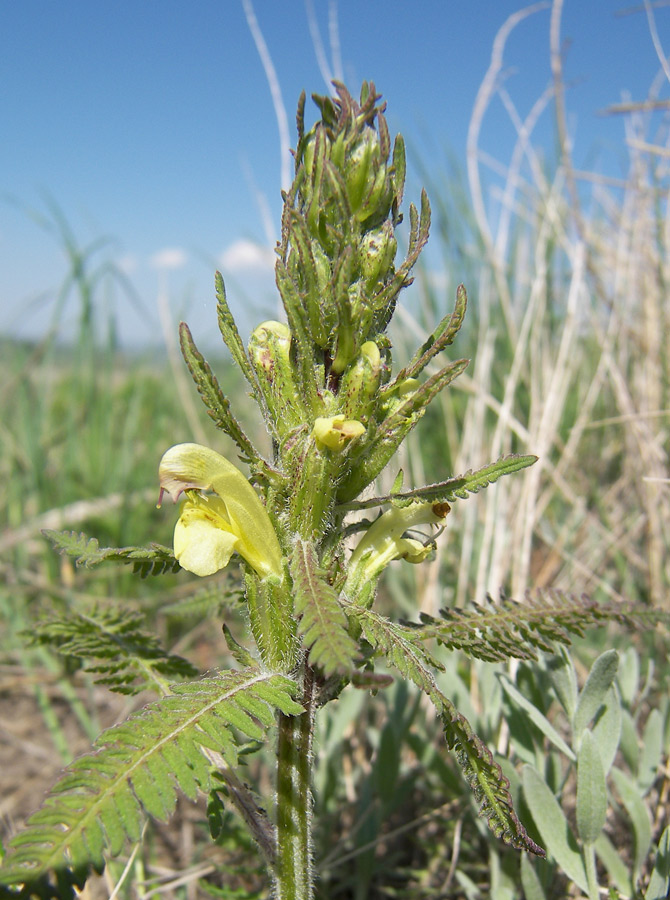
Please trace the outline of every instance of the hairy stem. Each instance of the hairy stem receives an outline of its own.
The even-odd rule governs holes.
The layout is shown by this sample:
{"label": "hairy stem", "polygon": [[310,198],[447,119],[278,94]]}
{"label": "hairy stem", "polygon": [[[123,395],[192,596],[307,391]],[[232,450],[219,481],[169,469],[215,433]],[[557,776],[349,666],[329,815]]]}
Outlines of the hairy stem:
{"label": "hairy stem", "polygon": [[312,738],[314,721],[313,688],[313,673],[306,665],[305,672],[303,705],[307,711],[299,716],[289,716],[279,713],[279,725],[277,763],[277,861],[275,871],[275,900],[312,900],[311,835],[311,796],[310,787]]}

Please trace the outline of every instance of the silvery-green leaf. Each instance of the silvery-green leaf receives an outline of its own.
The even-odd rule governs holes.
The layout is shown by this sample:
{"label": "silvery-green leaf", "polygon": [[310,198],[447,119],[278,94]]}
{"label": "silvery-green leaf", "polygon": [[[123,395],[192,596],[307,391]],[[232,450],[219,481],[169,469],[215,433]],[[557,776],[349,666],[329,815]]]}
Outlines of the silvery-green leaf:
{"label": "silvery-green leaf", "polygon": [[652,872],[646,892],[644,896],[644,900],[666,900],[670,887],[670,825],[664,831],[659,842],[654,869]]}
{"label": "silvery-green leaf", "polygon": [[604,832],[601,832],[595,842],[594,847],[597,857],[605,868],[616,889],[627,897],[634,896],[634,887],[629,869],[622,857],[619,849],[615,848]]}
{"label": "silvery-green leaf", "polygon": [[629,768],[635,772],[638,770],[638,762],[640,754],[640,750],[635,723],[629,711],[625,707],[622,711],[622,728],[620,738],[620,748],[624,758]]}
{"label": "silvery-green leaf", "polygon": [[522,770],[522,780],[525,799],[545,847],[568,877],[587,894],[588,892],[587,879],[583,860],[578,845],[565,816],[557,800],[538,772],[531,765],[525,765]]}
{"label": "silvery-green leaf", "polygon": [[611,773],[612,779],[633,826],[634,846],[634,876],[639,875],[640,869],[647,857],[651,843],[651,825],[647,808],[640,795],[639,787],[623,772],[619,768],[614,768]]}
{"label": "silvery-green leaf", "polygon": [[525,711],[529,718],[548,739],[553,744],[573,762],[576,758],[571,749],[543,714],[524,696],[507,676],[500,674],[499,678],[502,688],[511,700],[518,706]]}
{"label": "silvery-green leaf", "polygon": [[643,731],[637,782],[643,795],[647,792],[655,781],[662,754],[663,730],[663,723],[661,714],[658,709],[652,709],[649,715]]}
{"label": "silvery-green leaf", "polygon": [[580,738],[581,734],[596,714],[605,700],[605,696],[616,675],[618,666],[618,654],[616,650],[609,650],[600,655],[593,664],[586,682],[580,694],[573,722],[573,729],[576,740]]}
{"label": "silvery-green leaf", "polygon": [[[520,879],[524,894],[525,900],[546,900],[546,895],[536,871],[535,865],[527,854],[521,854],[520,861]],[[542,862],[541,865],[546,865],[546,862]]]}
{"label": "silvery-green leaf", "polygon": [[622,713],[620,699],[616,685],[612,685],[606,693],[603,707],[597,716],[592,727],[591,732],[597,745],[605,774],[609,772],[617,752],[621,735],[622,723]]}
{"label": "silvery-green leaf", "polygon": [[565,647],[559,647],[556,655],[548,659],[547,668],[550,680],[558,699],[571,722],[577,705],[578,695],[578,688],[576,672],[571,658]]}
{"label": "silvery-green leaf", "polygon": [[581,839],[585,844],[593,844],[600,833],[605,822],[607,811],[607,791],[604,770],[595,739],[590,731],[584,731],[578,756],[577,773],[576,816],[578,832]]}
{"label": "silvery-green leaf", "polygon": [[631,709],[639,690],[639,682],[640,674],[639,657],[635,648],[631,646],[621,653],[617,679],[624,704]]}

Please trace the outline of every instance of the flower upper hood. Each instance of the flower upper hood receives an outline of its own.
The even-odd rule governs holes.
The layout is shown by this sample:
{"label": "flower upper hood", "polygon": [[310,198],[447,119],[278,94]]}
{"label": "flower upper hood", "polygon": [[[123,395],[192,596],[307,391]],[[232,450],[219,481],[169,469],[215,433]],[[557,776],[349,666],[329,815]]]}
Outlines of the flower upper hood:
{"label": "flower upper hood", "polygon": [[210,575],[226,566],[233,552],[237,552],[263,577],[282,574],[282,553],[273,525],[263,504],[255,490],[239,469],[214,450],[194,443],[184,443],[172,447],[164,455],[159,466],[161,497],[166,492],[175,502],[184,491],[214,492],[215,497],[189,492],[174,531],[174,553],[182,567],[201,576]]}

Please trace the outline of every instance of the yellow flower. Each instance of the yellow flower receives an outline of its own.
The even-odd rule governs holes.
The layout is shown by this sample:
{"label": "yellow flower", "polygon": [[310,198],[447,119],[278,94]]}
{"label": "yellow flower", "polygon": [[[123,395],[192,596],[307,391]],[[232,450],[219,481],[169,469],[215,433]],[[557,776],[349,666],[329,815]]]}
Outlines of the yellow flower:
{"label": "yellow flower", "polygon": [[451,509],[447,502],[432,503],[426,502],[416,502],[406,507],[394,507],[383,514],[369,527],[353,552],[350,562],[346,590],[351,590],[377,578],[385,567],[394,559],[403,559],[412,563],[422,562],[429,554],[432,548],[431,543],[425,544],[412,538],[403,537],[404,532],[422,525],[441,525]]}
{"label": "yellow flower", "polygon": [[[164,455],[159,466],[161,497],[165,492],[176,502],[182,492],[189,492],[174,530],[174,553],[182,568],[201,576],[213,574],[227,565],[233,552],[237,552],[263,577],[282,574],[282,554],[278,539],[268,514],[257,493],[240,470],[215,451],[197,444],[185,443],[171,447]],[[213,492],[215,496],[199,494],[195,491]]]}

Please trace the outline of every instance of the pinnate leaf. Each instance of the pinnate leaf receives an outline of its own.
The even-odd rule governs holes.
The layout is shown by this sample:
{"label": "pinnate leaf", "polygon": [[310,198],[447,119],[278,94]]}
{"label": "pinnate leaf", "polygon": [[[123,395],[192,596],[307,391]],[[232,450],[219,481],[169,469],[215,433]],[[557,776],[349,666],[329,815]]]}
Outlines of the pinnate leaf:
{"label": "pinnate leaf", "polygon": [[205,746],[217,750],[231,766],[236,763],[237,728],[245,735],[257,738],[273,720],[276,708],[288,715],[300,714],[302,707],[293,699],[298,685],[286,677],[250,669],[174,686],[173,693],[158,700],[123,723],[104,732],[95,743],[94,752],[75,761],[53,789],[40,810],[31,817],[25,830],[11,840],[8,855],[0,872],[0,883],[11,889],[10,896],[63,899],[74,897],[74,887],[81,887],[89,870],[101,871],[105,862],[104,849],[117,853],[126,839],[138,840],[144,811],[164,821],[174,809],[178,789],[193,798],[198,790],[206,792],[211,788],[210,770],[201,748]]}
{"label": "pinnate leaf", "polygon": [[430,502],[453,502],[458,499],[466,499],[468,494],[476,493],[494,483],[502,476],[516,472],[537,462],[537,456],[511,454],[474,472],[470,471],[462,475],[444,481],[405,492],[367,499],[362,501],[353,501],[342,504],[343,508],[350,510],[364,509],[382,505],[386,503],[419,500]]}
{"label": "pinnate leaf", "polygon": [[295,612],[299,616],[298,631],[310,651],[309,664],[319,666],[327,677],[337,672],[344,674],[352,670],[359,648],[347,630],[347,619],[335,591],[319,569],[315,548],[311,543],[298,539],[295,545],[291,569],[295,591]]}
{"label": "pinnate leaf", "polygon": [[417,640],[412,630],[392,622],[371,610],[351,606],[346,609],[360,624],[364,637],[376,651],[384,655],[388,664],[394,666],[428,695],[442,720],[446,741],[455,756],[479,806],[479,812],[486,820],[491,831],[505,842],[517,848],[543,856],[545,852],[528,835],[514,810],[508,781],[489,749],[473,731],[469,723],[437,686],[431,668],[442,668],[439,664]]}
{"label": "pinnate leaf", "polygon": [[111,561],[133,565],[133,571],[141,576],[166,574],[180,572],[180,566],[171,549],[153,542],[150,547],[100,548],[98,540],[82,533],[48,530],[42,532],[60,552],[74,558],[77,566],[91,568],[107,561]]}
{"label": "pinnate leaf", "polygon": [[142,630],[143,619],[141,615],[124,610],[95,608],[87,613],[68,611],[66,615],[36,622],[27,634],[31,642],[54,647],[62,655],[83,661],[87,671],[97,674],[96,683],[104,684],[117,693],[134,694],[148,688],[162,690],[167,680],[198,676],[198,670],[185,659],[163,650],[155,636]]}

